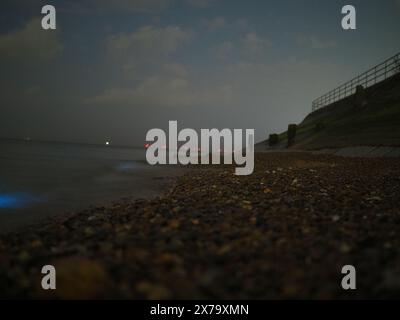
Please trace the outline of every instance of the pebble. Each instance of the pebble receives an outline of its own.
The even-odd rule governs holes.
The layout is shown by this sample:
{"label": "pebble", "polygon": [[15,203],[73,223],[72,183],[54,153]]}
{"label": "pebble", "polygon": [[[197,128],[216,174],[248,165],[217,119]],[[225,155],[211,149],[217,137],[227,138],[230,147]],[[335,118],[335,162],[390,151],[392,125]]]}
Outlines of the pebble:
{"label": "pebble", "polygon": [[310,298],[348,298],[348,293],[338,290],[341,266],[354,261],[358,262],[362,277],[362,283],[353,294],[354,298],[391,298],[400,287],[400,252],[396,248],[400,247],[400,221],[398,214],[400,203],[398,184],[400,165],[398,159],[357,159],[300,153],[286,154],[257,154],[254,175],[243,177],[235,176],[233,166],[194,167],[185,175],[179,178],[164,196],[150,200],[125,199],[119,203],[71,214],[64,218],[19,232],[0,236],[0,298],[44,298],[39,281],[34,281],[31,274],[40,274],[41,265],[55,263],[58,279],[55,299],[125,297],[132,299],[216,298],[221,299]]}

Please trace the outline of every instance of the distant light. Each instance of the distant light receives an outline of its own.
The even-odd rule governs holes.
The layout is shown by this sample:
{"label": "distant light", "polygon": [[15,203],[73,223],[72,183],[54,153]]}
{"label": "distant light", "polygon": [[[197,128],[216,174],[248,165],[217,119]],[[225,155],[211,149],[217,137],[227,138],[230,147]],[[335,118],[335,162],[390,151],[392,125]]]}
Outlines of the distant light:
{"label": "distant light", "polygon": [[107,146],[111,144],[110,143],[109,141],[105,141],[107,142],[105,143]]}

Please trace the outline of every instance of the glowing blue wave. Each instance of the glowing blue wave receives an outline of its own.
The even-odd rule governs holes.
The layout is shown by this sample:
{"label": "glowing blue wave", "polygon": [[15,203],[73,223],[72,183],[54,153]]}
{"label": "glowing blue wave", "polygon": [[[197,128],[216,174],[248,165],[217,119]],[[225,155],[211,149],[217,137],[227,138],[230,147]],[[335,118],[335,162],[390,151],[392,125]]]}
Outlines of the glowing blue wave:
{"label": "glowing blue wave", "polygon": [[25,206],[31,203],[36,203],[41,201],[42,200],[32,195],[25,193],[0,193],[0,209],[5,209],[20,208]]}

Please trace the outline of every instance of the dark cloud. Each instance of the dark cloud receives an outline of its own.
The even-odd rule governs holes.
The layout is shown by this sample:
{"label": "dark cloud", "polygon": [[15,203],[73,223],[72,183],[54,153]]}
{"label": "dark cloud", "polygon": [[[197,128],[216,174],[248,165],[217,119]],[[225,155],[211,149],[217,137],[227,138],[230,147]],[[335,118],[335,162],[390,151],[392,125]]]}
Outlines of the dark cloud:
{"label": "dark cloud", "polygon": [[59,31],[45,31],[41,29],[41,18],[34,18],[27,23],[23,27],[5,34],[0,34],[0,57],[6,61],[16,61],[16,63],[22,63],[34,60],[47,60],[53,58],[62,51],[63,47],[59,35]]}

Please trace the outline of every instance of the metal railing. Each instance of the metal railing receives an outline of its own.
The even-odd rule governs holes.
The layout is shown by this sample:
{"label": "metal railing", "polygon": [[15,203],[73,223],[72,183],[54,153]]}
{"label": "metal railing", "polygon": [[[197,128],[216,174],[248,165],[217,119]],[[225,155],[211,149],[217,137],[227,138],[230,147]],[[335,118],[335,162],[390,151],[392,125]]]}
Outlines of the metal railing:
{"label": "metal railing", "polygon": [[394,56],[379,64],[338,87],[313,101],[312,106],[312,112],[335,102],[351,95],[354,94],[357,86],[362,85],[365,89],[392,76],[395,74],[400,72],[400,52]]}

